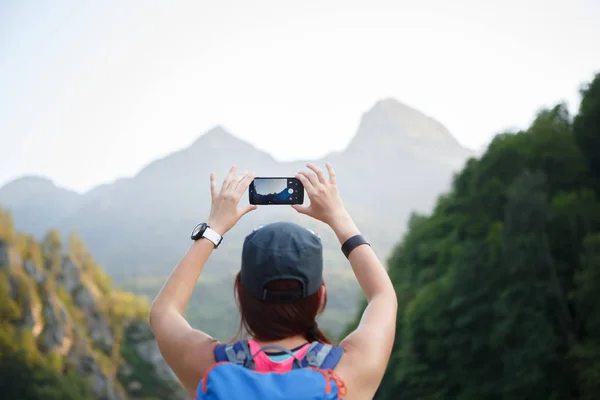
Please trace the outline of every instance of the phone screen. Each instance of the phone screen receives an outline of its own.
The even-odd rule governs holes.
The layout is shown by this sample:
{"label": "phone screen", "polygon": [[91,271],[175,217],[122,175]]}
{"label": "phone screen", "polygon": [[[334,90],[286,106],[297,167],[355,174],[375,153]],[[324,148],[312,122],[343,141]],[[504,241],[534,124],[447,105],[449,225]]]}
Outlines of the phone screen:
{"label": "phone screen", "polygon": [[278,205],[303,204],[304,192],[304,188],[301,182],[297,178],[283,177],[258,177],[253,180],[249,187],[249,200],[250,204],[263,205]]}

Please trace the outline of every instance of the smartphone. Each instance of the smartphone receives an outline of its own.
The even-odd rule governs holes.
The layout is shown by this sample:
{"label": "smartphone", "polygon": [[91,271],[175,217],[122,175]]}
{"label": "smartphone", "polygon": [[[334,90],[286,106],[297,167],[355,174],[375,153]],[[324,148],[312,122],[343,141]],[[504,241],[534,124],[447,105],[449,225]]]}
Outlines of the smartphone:
{"label": "smartphone", "polygon": [[249,203],[256,205],[280,205],[303,204],[304,198],[304,188],[302,184],[297,178],[291,177],[256,177],[250,185],[248,190],[249,196]]}

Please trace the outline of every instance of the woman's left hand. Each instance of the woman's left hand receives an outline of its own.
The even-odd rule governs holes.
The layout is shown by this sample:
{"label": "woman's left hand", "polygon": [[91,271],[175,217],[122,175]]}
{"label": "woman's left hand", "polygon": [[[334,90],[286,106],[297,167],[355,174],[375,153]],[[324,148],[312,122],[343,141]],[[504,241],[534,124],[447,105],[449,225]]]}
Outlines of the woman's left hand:
{"label": "woman's left hand", "polygon": [[254,173],[245,172],[240,175],[236,176],[237,167],[234,165],[230,170],[221,187],[220,191],[217,191],[215,172],[210,174],[210,184],[212,201],[208,224],[211,228],[221,235],[223,235],[233,227],[243,215],[257,208],[257,205],[250,205],[240,208],[238,206],[241,197],[255,177]]}

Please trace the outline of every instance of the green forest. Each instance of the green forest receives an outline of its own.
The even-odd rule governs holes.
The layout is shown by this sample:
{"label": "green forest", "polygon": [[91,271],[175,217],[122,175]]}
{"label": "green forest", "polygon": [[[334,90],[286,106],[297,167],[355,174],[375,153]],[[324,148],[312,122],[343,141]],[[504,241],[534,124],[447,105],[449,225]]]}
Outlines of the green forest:
{"label": "green forest", "polygon": [[461,172],[455,176],[451,190],[440,197],[431,215],[412,215],[407,233],[388,260],[389,272],[395,286],[399,301],[396,340],[389,366],[377,396],[379,400],[476,399],[600,399],[600,78],[600,74],[581,89],[581,101],[576,115],[570,116],[565,103],[540,111],[527,130],[498,134],[481,158],[469,160]]}

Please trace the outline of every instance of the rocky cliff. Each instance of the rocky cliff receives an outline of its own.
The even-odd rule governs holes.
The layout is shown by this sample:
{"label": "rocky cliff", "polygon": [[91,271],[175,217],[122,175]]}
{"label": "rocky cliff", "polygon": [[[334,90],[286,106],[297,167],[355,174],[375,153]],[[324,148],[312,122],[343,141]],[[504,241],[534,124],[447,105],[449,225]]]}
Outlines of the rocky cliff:
{"label": "rocky cliff", "polygon": [[[10,215],[0,210],[0,370],[10,372],[0,374],[0,393],[11,393],[11,398],[35,398],[43,395],[47,398],[84,398],[110,400],[145,399],[183,399],[187,398],[177,380],[162,358],[147,321],[147,300],[116,289],[77,237],[72,235],[64,246],[57,231],[50,231],[40,243],[30,236],[14,232]],[[30,371],[42,371],[54,377],[52,382],[30,375]],[[65,392],[56,392],[69,378],[81,385],[65,384]],[[27,366],[23,371],[14,364]]]}

